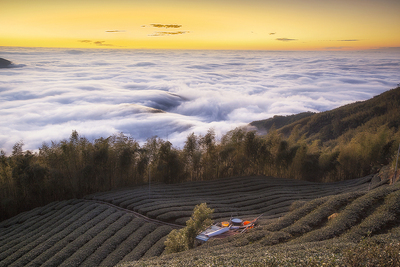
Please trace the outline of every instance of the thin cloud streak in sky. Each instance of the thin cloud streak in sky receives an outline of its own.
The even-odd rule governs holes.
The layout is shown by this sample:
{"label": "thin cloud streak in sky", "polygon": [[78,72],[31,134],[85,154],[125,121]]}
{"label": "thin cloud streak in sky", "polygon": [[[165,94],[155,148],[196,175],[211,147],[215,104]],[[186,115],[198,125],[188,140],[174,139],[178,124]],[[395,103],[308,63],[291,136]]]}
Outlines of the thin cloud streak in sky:
{"label": "thin cloud streak in sky", "polygon": [[357,42],[361,40],[355,39],[345,39],[343,40],[339,40],[337,41],[346,42]]}
{"label": "thin cloud streak in sky", "polygon": [[149,24],[152,26],[156,28],[178,28],[182,27],[182,25],[176,24]]}
{"label": "thin cloud streak in sky", "polygon": [[400,69],[400,54],[379,51],[349,52],[294,52],[208,51],[116,50],[84,50],[9,48],[2,47],[0,51],[1,57],[26,66],[0,70],[0,148],[11,154],[13,144],[23,139],[26,149],[36,150],[44,142],[56,141],[68,138],[73,129],[89,138],[106,137],[119,132],[129,135],[141,142],[155,135],[171,141],[175,146],[182,147],[186,137],[189,133],[205,134],[210,127],[214,128],[219,137],[227,131],[255,120],[265,119],[277,115],[285,115],[308,111],[318,112],[331,109],[355,101],[364,100],[396,86]]}
{"label": "thin cloud streak in sky", "polygon": [[111,47],[115,46],[113,44],[109,44],[104,41],[100,41],[84,40],[78,40],[78,42],[86,43],[88,44],[92,44],[98,46],[104,46]]}
{"label": "thin cloud streak in sky", "polygon": [[292,41],[297,41],[297,39],[285,38],[276,38],[277,41],[289,42]]}
{"label": "thin cloud streak in sky", "polygon": [[189,32],[187,31],[182,31],[168,32],[162,31],[164,32],[156,32],[152,34],[147,35],[150,36],[163,36],[178,35],[185,34]]}

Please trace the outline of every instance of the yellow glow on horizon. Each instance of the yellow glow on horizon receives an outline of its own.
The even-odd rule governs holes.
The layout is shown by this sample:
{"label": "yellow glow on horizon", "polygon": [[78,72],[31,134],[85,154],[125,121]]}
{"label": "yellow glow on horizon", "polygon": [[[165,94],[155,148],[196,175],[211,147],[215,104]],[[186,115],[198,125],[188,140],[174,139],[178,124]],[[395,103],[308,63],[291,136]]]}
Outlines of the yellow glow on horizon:
{"label": "yellow glow on horizon", "polygon": [[[313,0],[305,0],[300,3],[293,0],[271,1],[250,0],[246,3],[236,0],[231,1],[221,0],[197,2],[189,1],[155,1],[140,2],[120,0],[97,2],[93,1],[25,0],[3,0],[0,25],[8,25],[0,28],[0,46],[27,46],[85,48],[139,48],[162,49],[220,49],[297,50],[366,49],[382,47],[400,47],[400,36],[396,25],[400,25],[400,1],[383,0],[380,6],[372,0],[337,1],[330,3]],[[151,23],[183,25],[178,28],[154,28]]]}

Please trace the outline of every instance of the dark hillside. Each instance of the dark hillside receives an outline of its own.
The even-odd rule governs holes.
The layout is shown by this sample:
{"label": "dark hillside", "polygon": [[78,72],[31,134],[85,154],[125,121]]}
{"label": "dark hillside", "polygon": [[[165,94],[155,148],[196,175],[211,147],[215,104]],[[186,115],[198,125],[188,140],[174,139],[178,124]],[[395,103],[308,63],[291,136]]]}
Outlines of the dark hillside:
{"label": "dark hillside", "polygon": [[313,112],[305,112],[286,116],[282,116],[276,115],[273,117],[265,120],[255,121],[250,123],[250,125],[254,126],[261,130],[265,130],[268,131],[273,126],[278,129],[291,124],[294,123],[306,122],[306,124],[309,120],[310,119],[305,119],[313,115],[317,114]]}
{"label": "dark hillside", "polygon": [[275,116],[274,118],[250,123],[250,125],[255,126],[262,131],[268,131],[274,123],[277,130],[288,137],[296,127],[299,135],[304,135],[312,140],[318,139],[324,142],[338,138],[351,130],[362,127],[362,130],[372,127],[376,129],[380,126],[385,125],[397,131],[400,124],[400,86],[365,101],[358,102],[343,106],[333,110],[314,114],[312,113],[302,113],[295,115],[285,117],[279,116]]}

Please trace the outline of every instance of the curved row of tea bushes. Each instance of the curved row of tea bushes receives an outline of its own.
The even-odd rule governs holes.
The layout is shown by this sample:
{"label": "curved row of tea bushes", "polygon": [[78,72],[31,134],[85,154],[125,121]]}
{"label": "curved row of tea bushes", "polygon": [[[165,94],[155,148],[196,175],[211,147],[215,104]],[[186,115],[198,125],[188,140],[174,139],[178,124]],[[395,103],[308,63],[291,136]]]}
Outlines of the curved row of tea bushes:
{"label": "curved row of tea bushes", "polygon": [[264,214],[264,217],[273,218],[279,217],[288,212],[291,204],[298,200],[311,200],[320,197],[361,190],[368,190],[372,176],[365,177],[358,179],[326,184],[306,182],[297,180],[258,176],[252,177],[238,177],[199,182],[190,182],[179,184],[157,184],[129,189],[89,195],[87,199],[98,200],[111,203],[161,221],[177,223],[182,225],[190,216],[195,205],[206,202],[208,206],[214,210],[213,219],[228,218],[233,215],[238,216],[243,216]]}
{"label": "curved row of tea bushes", "polygon": [[145,224],[144,220],[140,218],[136,218],[122,228],[111,237],[104,242],[95,252],[88,256],[86,260],[80,266],[100,266],[101,262],[110,254],[114,252],[122,242],[124,242],[130,235],[135,233],[139,228]]}
{"label": "curved row of tea bushes", "polygon": [[[32,261],[38,257],[42,254],[45,253],[54,247],[58,248],[56,244],[61,240],[65,238],[75,230],[79,231],[80,233],[84,233],[84,229],[88,227],[86,224],[97,217],[105,211],[106,207],[94,207],[94,209],[88,210],[80,216],[74,220],[67,223],[61,225],[55,229],[43,235],[39,238],[29,244],[30,245],[25,246],[12,255],[8,259],[13,261],[8,266],[25,266]],[[77,228],[83,228],[82,232],[81,230]]]}
{"label": "curved row of tea bushes", "polygon": [[67,267],[72,266],[77,266],[87,259],[90,255],[94,254],[99,247],[110,238],[115,235],[118,231],[125,227],[131,221],[135,220],[135,217],[130,214],[125,214],[119,218],[100,233],[94,236],[89,236],[90,240],[78,249],[68,258],[62,263],[59,266]]}
{"label": "curved row of tea bushes", "polygon": [[109,209],[96,217],[96,220],[92,220],[73,232],[69,235],[58,242],[44,253],[30,262],[27,266],[58,266],[68,258],[76,251],[80,248],[86,243],[94,236],[98,234],[108,226],[112,223],[116,221],[122,214]]}
{"label": "curved row of tea bushes", "polygon": [[[393,186],[385,185],[368,192],[354,192],[319,198],[308,202],[304,203],[296,209],[290,212],[278,220],[257,229],[248,236],[253,242],[260,240],[260,244],[264,246],[272,246],[280,243],[297,244],[304,244],[310,242],[317,242],[337,238],[345,242],[358,242],[363,238],[368,236],[390,231],[390,229],[398,227],[400,219],[400,183]],[[243,240],[237,244],[243,244]]]}
{"label": "curved row of tea bushes", "polygon": [[[35,246],[30,244],[35,242],[43,236],[49,233],[49,228],[54,233],[63,229],[68,226],[68,223],[73,223],[74,220],[77,220],[81,217],[86,213],[89,212],[93,205],[89,203],[83,203],[77,207],[72,206],[68,208],[60,210],[60,214],[54,217],[35,229],[34,227],[30,232],[23,235],[9,236],[7,239],[3,240],[0,247],[4,250],[0,254],[0,262],[7,258],[12,257],[13,254],[16,254],[10,262],[12,262],[17,259],[22,255],[29,251],[28,246]],[[21,224],[19,228],[24,229],[24,224]],[[16,252],[21,249],[26,250],[19,253]]]}
{"label": "curved row of tea bushes", "polygon": [[349,239],[356,242],[369,235],[374,235],[383,230],[381,229],[389,228],[394,225],[400,221],[400,190],[391,193],[385,197],[384,203],[380,206],[369,216],[364,219],[361,223],[354,227],[345,234],[344,238]]}
{"label": "curved row of tea bushes", "polygon": [[156,229],[148,234],[145,238],[142,239],[138,245],[136,245],[134,249],[124,257],[121,261],[131,261],[140,259],[146,252],[150,250],[152,246],[165,236],[169,234],[172,230],[173,229],[169,226],[161,226]]}
{"label": "curved row of tea bushes", "polygon": [[340,212],[336,218],[332,220],[325,226],[321,228],[308,233],[299,238],[293,241],[297,242],[307,242],[318,241],[328,239],[340,235],[354,226],[358,224],[366,217],[370,214],[372,214],[375,212],[374,208],[383,204],[385,197],[392,192],[399,190],[399,186],[398,185],[394,186],[385,186],[372,191],[356,199],[346,206],[344,210]]}
{"label": "curved row of tea bushes", "polygon": [[139,259],[144,256],[158,256],[163,252],[165,245],[160,241],[165,239],[173,227],[147,222],[131,213],[108,205],[85,200],[72,200],[70,201],[55,202],[3,222],[0,228],[2,234],[0,242],[0,266],[112,266],[125,259]]}

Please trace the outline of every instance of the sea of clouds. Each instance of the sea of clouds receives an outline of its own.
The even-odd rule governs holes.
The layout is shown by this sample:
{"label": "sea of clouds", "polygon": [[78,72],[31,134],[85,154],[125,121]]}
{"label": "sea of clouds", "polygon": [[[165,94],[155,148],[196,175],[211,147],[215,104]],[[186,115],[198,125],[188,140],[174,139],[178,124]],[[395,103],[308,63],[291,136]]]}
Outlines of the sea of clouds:
{"label": "sea of clouds", "polygon": [[204,134],[212,127],[219,137],[228,131],[256,120],[266,119],[276,115],[286,115],[309,111],[318,112],[332,109],[351,102],[365,100],[395,87],[400,81],[400,53],[387,50],[340,52],[205,51],[145,50],[72,50],[65,49],[0,47],[0,57],[14,62],[10,68],[0,68],[0,148],[9,154],[14,144],[22,140],[24,144],[24,149],[37,150],[43,142],[58,141],[68,138],[73,130],[90,139],[105,137],[121,132],[143,143],[148,138],[154,136],[170,140],[175,147],[183,147],[187,135],[193,132],[198,135]]}

